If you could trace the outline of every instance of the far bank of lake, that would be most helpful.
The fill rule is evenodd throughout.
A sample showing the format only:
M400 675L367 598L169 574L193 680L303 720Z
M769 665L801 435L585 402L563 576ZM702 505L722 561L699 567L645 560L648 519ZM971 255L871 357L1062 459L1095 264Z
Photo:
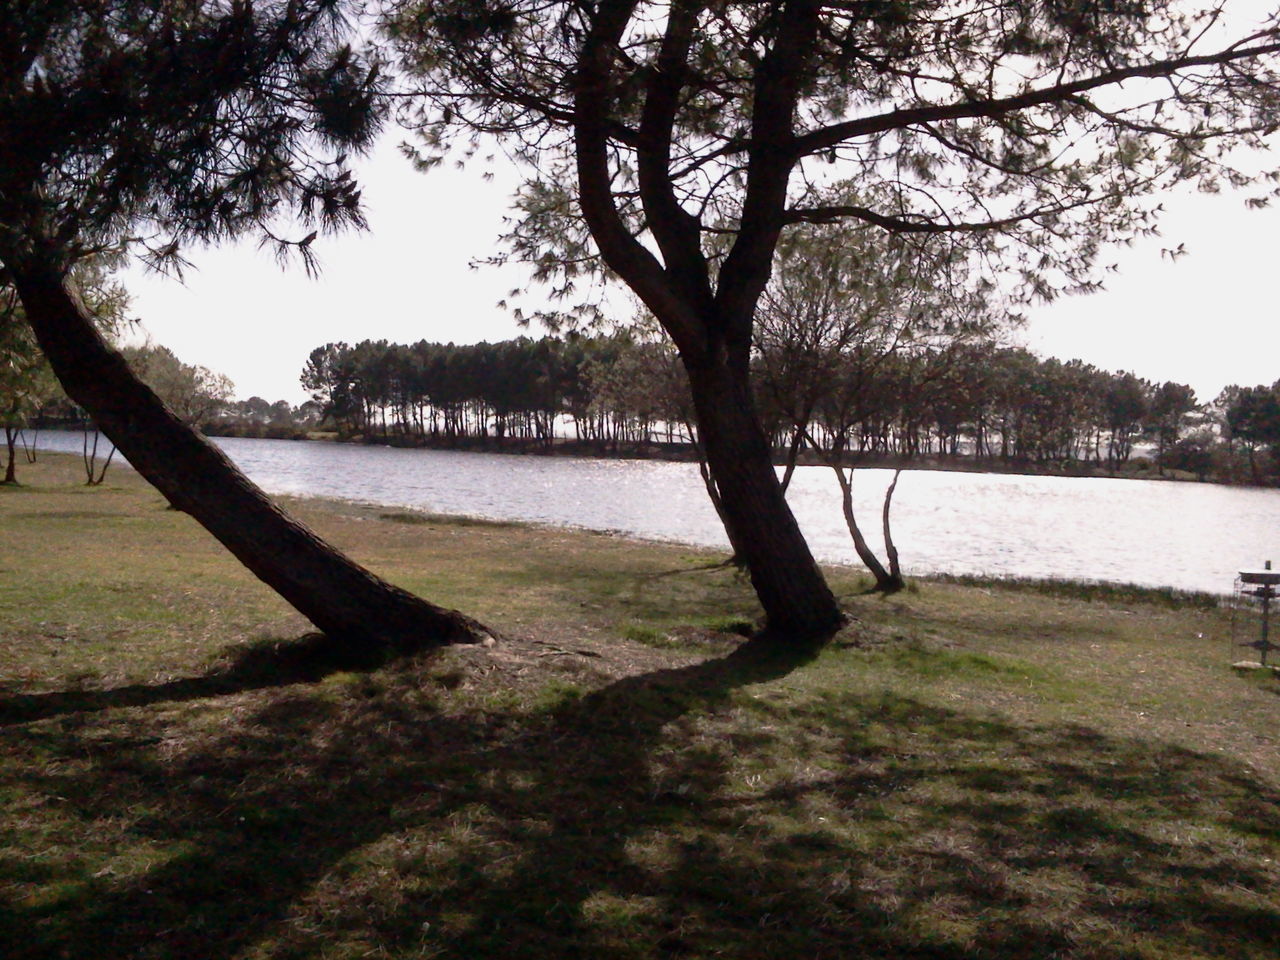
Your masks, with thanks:
M977 473L939 470L905 470L895 495L892 526L906 572L1085 579L1229 594L1237 571L1280 557L1280 490L1112 478ZM346 498L395 508L582 527L640 537L727 548L722 528L706 496L696 464L672 461L553 457L217 437L215 441L256 482L273 494ZM842 517L836 480L826 467L798 467L788 497L816 556L827 562L857 564ZM877 545L881 501L893 471L872 467L855 473L856 508L873 543ZM82 442L80 433L41 431L40 447L78 454Z
M220 432L216 427L205 430L207 437L222 439L278 439L414 449L538 456L564 456L585 459L626 459L698 462L699 454L696 445L683 440L638 442L589 440L557 435L552 442L514 437L476 436L419 440L395 436L343 437L331 432L289 428L254 433ZM910 456L870 451L846 453L840 460L845 467L1007 474L1140 479L1186 482L1227 482L1213 477L1202 480L1186 470L1160 470L1154 460L1155 451L1139 445L1124 464L1114 466L1088 459L1038 461L997 456L976 457L964 452L953 455L926 451ZM806 447L797 456L798 466L827 466L826 462ZM783 467L787 459L780 450L775 453L775 465Z

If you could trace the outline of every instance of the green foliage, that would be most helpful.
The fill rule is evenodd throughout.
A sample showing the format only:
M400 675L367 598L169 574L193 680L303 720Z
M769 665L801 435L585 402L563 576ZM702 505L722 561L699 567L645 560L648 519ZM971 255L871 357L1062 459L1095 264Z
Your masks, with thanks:
M365 341L356 344L332 343L311 351L300 381L344 435L449 443L477 439L516 439L549 447L554 439L557 417L567 414L573 421L576 439L612 446L650 443L662 425L670 441L673 427L688 419L686 386L674 355L660 343L639 342L626 335L599 337L572 335L565 339L548 337L466 345L420 342L410 345Z
M1280 443L1280 384L1270 387L1260 386L1240 389L1226 413L1226 423L1233 437L1249 444L1268 445Z
M71 411L72 407L40 349L15 290L0 277L0 425L4 430L8 448L8 459L4 474L7 480L16 481L14 447L15 436L35 418L56 405ZM123 287L112 279L108 268L109 258L93 258L79 262L72 273L83 301L101 332L108 337L116 335L124 323L129 301Z
M286 400L270 402L256 395L245 400L228 402L220 405L216 415L202 424L202 431L209 435L280 439L308 439L320 429L324 409L319 403L309 400L295 407Z
M217 374L205 367L183 363L170 349L161 345L126 346L121 351L138 377L143 380L178 417L191 426L199 426L212 418L230 401L234 386L225 375Z
M858 229L829 230L791 235L781 247L773 278L765 293L757 321L755 383L765 421L780 433L792 432L794 445L807 436L835 456L862 443L877 421L898 420L897 435L911 429L902 421L935 419L954 453L955 440L980 387L965 375L977 368L971 358L994 352L994 338L1016 321L985 282L976 279L967 249L944 238L880 237ZM810 433L809 426L816 421L823 429Z
M1231 476L1260 484L1270 479L1280 481L1280 380L1268 387L1264 385L1247 388L1232 385L1226 388L1216 402L1222 432L1228 444L1227 458L1234 461L1238 448L1243 448L1244 465L1240 468L1230 461L1227 469Z
M1104 386L1099 400L1108 433L1108 460L1121 465L1127 461L1132 451L1133 442L1139 434L1142 423L1146 421L1150 404L1150 389L1148 384L1131 373L1121 372L1109 380Z
M1208 431L1200 431L1192 435L1180 439L1160 455L1159 463L1162 468L1184 471L1195 475L1198 480L1203 481L1222 466L1222 458L1220 454L1220 445L1215 437Z
M55 387L51 373L10 290L7 304L0 309L0 420L6 428L21 428L28 416L53 394Z
M625 0L595 4L406 0L393 6L383 25L411 74L424 79L416 117L428 166L441 158L462 134L476 151L493 134L531 171L518 203L523 218L509 237L512 256L537 264L541 277L559 276L568 295L598 249L667 326L679 326L659 288L691 304L726 281L762 287L760 256L772 252L778 228L820 231L838 221L901 234L948 233L984 257L988 271L1006 273L1025 298L1096 286L1094 269L1103 241L1151 229L1156 207L1134 201L1180 179L1208 188L1248 178L1225 164L1228 151L1263 144L1276 103L1275 25L1220 14L1214 5L1032 4L1012 1L845 5L783 2L661 5ZM628 243L614 228L642 234L655 258ZM579 178L594 165L590 188Z
M1108 372L1078 360L1041 359L1024 349L1002 347L987 335L1000 327L998 316L982 320L965 308L951 323L943 306L925 310L922 276L904 294L884 285L873 297L870 274L860 274L861 298L834 296L823 304L781 289L793 277L802 286L811 282L804 270L786 268L767 297L752 365L758 407L773 447L785 451L799 428L851 457L905 462L939 456L961 463L965 456L1017 466L1149 471L1149 460L1131 460L1133 445L1148 430L1163 435L1167 447L1158 464L1202 478L1233 476L1230 457L1220 436L1232 437L1232 421L1243 429L1236 440L1266 449L1251 426L1274 388L1235 389L1227 406L1212 414L1221 426L1193 426L1209 415L1187 386L1169 382L1157 386L1126 371ZM347 435L406 442L444 442L510 438L550 447L559 417L572 421L575 439L608 447L697 438L687 383L673 347L624 335L588 337L574 335L468 345L376 342L330 343L311 352L301 382L313 392L312 410ZM275 421L276 408L259 398L241 403L240 417L264 424ZM954 304L955 288L936 294ZM922 262L910 256L901 261L904 269Z
M0 261L6 261L41 242L68 265L87 253L138 244L153 265L182 268L184 246L255 231L284 251L298 251L310 264L309 238L290 242L272 234L271 225L285 211L318 230L360 221L359 195L345 163L345 154L369 145L380 121L378 71L346 46L342 7L331 0L226 4L217 0L74 0L58 3L24 1L8 6L0 36Z

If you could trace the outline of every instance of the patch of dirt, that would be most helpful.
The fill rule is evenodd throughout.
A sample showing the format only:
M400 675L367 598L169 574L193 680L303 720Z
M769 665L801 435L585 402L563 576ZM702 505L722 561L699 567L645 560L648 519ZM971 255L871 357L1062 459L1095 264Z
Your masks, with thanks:
M542 676L548 679L570 676L590 684L605 684L624 677L684 666L727 653L744 640L740 636L690 628L678 631L686 648L660 648L617 636L610 636L606 642L547 625L526 629L520 636L508 636L491 644L459 645L444 652L443 659L476 678L497 673L506 682L517 678L523 683ZM698 649L694 649L694 634L699 635Z

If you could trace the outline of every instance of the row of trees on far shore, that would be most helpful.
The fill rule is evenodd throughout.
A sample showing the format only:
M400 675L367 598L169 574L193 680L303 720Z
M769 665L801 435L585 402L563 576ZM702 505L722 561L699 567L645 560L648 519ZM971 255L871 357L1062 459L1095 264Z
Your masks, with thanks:
M1092 467L1113 471L1178 470L1205 479L1262 484L1280 482L1280 384L1226 387L1212 402L1200 403L1189 385L1150 382L1129 372L1109 372L1079 360L1042 359L1021 348L972 343L881 353L861 342L830 357L796 350L792 344L767 339L758 346L753 366L757 404L776 452L831 454L845 462L945 460L1041 468ZM687 384L675 351L662 342L617 335L527 338L467 345L373 341L327 344L312 351L300 380L314 398L298 405L256 397L233 401L231 382L206 368L183 363L163 345L124 347L129 363L182 419L212 434L296 439L324 429L347 439L421 445L501 445L548 449L566 439L600 452L652 452L698 440ZM13 362L0 380L0 418L11 442L27 424L80 424L87 421L38 364L29 371Z
M301 383L322 406L326 417L342 436L406 442L460 443L478 440L519 440L550 447L560 434L607 449L689 439L687 387L674 352L665 345L616 335L527 338L469 345L441 344L423 340L409 346L381 341L327 344L312 351L302 372Z
M1191 386L1170 382L1155 384L1131 373L1105 371L1079 360L1042 359L1021 348L976 342L882 353L858 344L834 357L814 358L775 342L759 344L753 366L758 406L776 451L838 448L848 461L949 459L1044 467L1087 464L1106 469L1171 469L1223 480L1262 482L1276 480L1280 446L1280 381L1269 387L1229 387L1210 403L1199 403ZM312 351L300 377L326 425L343 436L389 443L453 445L484 443L547 447L567 438L606 452L698 441L687 385L675 351L664 343L618 335L527 338L468 345L374 341L327 344Z

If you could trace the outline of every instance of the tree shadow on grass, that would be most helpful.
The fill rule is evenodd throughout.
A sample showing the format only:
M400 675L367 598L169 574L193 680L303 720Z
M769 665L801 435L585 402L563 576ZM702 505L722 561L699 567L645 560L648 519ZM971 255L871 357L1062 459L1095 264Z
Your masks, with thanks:
M292 640L265 640L231 649L224 657L225 662L199 677L185 677L161 683L143 683L98 690L69 690L0 696L0 727L73 714L80 714L124 707L137 707L223 696L254 690L315 682L339 671L375 669L393 660L393 654L335 640L324 634L312 632Z
M1067 727L1027 727L892 695L777 696L773 688L814 654L756 641L714 660L622 679L582 696L567 688L534 707L431 708L422 675L384 671L334 698L287 690L190 748L123 737L97 749L55 723L24 730L61 758L86 757L29 773L29 784L91 822L134 809L128 835L152 850L154 862L112 875L64 873L42 879L62 893L36 904L12 904L1 918L0 955L7 957L286 957L383 955L469 958L656 957L1131 957L1144 950L1183 955L1269 957L1280 938L1280 878L1262 854L1279 848L1280 794L1231 761Z

